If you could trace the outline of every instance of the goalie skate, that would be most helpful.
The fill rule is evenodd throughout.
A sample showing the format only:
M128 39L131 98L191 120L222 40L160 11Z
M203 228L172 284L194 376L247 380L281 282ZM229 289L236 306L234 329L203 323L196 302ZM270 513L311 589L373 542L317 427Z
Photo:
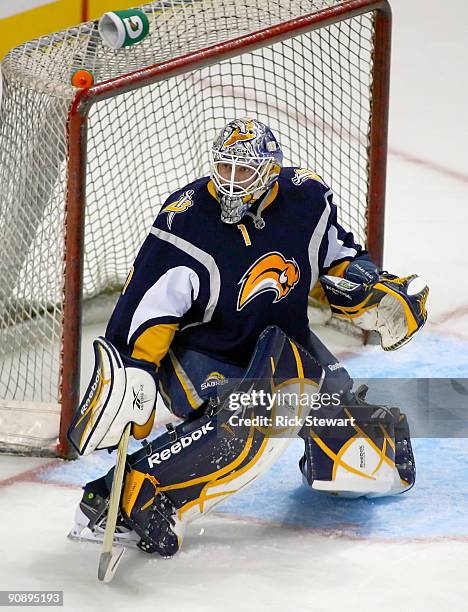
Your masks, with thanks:
M106 524L105 517L98 523L90 527L90 520L78 506L75 516L75 522L67 537L73 541L102 543ZM113 541L115 545L126 547L136 548L140 538L137 533L124 525L119 521L116 527Z
M106 519L109 500L97 491L94 483L86 487L82 498L76 510L75 517L75 523L68 535L69 539L77 541L89 541L98 543L102 543L106 526ZM135 547L140 538L136 532L126 525L119 514L114 536L114 544L126 547Z

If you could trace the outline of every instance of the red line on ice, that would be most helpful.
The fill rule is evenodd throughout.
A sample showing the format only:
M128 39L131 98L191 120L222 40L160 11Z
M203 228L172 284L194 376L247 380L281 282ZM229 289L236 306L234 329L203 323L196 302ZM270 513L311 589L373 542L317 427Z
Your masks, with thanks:
M400 158L405 161L425 167L451 178L458 180L465 183L468 183L468 174L463 173L449 168L427 159L422 158L392 147L388 147L389 154Z
M57 466L61 464L62 460L58 459L53 459L53 460L10 477L2 480L0 480L0 488L10 486L19 482L38 482L39 480L38 476L43 472L47 470L52 467Z

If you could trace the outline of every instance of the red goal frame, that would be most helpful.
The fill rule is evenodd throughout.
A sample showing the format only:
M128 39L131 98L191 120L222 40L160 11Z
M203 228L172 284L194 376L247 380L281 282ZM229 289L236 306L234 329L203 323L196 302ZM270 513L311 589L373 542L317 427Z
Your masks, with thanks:
M389 93L391 41L391 9L387 0L350 0L343 4L253 32L225 42L216 44L95 85L76 94L68 118L68 174L65 216L65 272L60 379L61 420L58 451L61 457L69 457L71 452L66 435L67 429L79 402L81 327L83 259L84 229L86 197L86 168L88 112L96 102L224 60L337 22L369 12L375 12L374 57L372 75L371 100L372 116L370 129L369 164L369 194L367 220L367 249L375 262L381 266L383 253Z

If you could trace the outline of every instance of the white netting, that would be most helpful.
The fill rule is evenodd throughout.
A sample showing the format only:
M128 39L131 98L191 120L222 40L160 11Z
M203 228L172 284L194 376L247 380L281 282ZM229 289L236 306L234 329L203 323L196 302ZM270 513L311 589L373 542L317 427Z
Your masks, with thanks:
M176 188L208 172L208 150L215 133L229 119L250 114L269 124L278 137L285 154L285 163L313 168L331 184L341 209L341 219L363 243L366 239L371 72L373 57L374 12L341 21L252 52L102 101L92 106L89 115L84 274L83 295L85 300L118 289L163 200ZM289 1L196 0L142 5L150 20L150 36L140 44L114 52L102 44L93 21L25 44L11 51L2 61L3 93L0 110L0 228L2 237L0 271L0 396L8 403L31 401L56 405L59 401L59 363L64 273L64 207L67 190L67 119L76 90L69 83L74 70L86 67L98 83L290 19L347 3L340 0ZM0 406L0 433L2 429L2 410Z

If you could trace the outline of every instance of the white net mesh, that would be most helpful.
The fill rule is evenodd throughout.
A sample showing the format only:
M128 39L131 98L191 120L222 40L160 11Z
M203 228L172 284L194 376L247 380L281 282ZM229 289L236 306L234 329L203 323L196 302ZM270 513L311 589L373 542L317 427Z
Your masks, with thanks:
M88 128L83 296L85 300L120 288L137 251L162 202L173 190L208 172L208 150L216 131L233 118L252 114L272 127L285 152L285 165L298 165L314 169L332 186L340 206L342 223L351 228L362 243L366 241L369 129L371 114L371 72L373 59L374 13L365 13L207 67L192 70L181 75L98 102L91 107ZM3 93L0 109L0 227L2 238L0 262L0 407L0 443L13 409L30 408L29 401L59 411L61 325L64 279L64 215L67 190L67 121L76 90L70 84L74 70L85 67L99 83L287 20L345 4L340 0L289 1L196 0L142 5L150 20L150 36L135 46L115 51L104 46L93 22L26 43L10 52L2 61ZM56 432L47 433L46 442L33 432L16 433L14 424L8 428L10 443L54 446Z

